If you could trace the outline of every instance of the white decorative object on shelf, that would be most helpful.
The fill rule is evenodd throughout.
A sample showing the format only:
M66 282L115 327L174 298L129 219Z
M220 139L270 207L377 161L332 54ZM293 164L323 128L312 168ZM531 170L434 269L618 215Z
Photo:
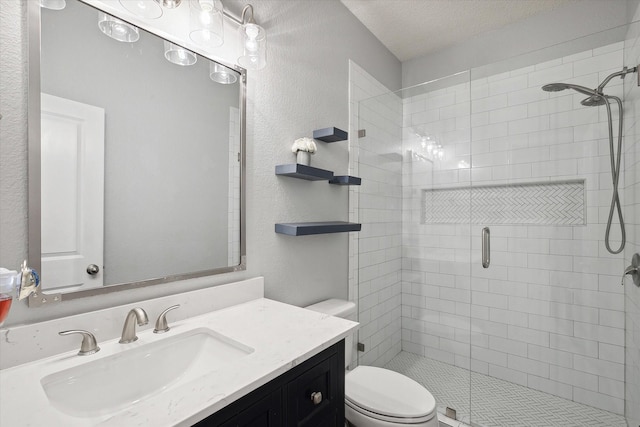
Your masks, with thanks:
M304 137L295 140L292 146L292 152L297 154L297 158L296 163L310 166L310 155L317 151L317 147L314 140L310 138Z

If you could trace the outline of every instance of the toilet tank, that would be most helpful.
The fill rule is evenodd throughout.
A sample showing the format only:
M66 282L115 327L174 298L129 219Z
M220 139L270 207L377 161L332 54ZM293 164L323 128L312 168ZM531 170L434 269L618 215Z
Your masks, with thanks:
M338 299L328 299L306 307L304 308L314 311L342 318L354 321L357 321L356 316L356 305L354 302ZM345 339L345 366L347 366L351 363L351 359L353 350L353 344L354 334L350 334Z

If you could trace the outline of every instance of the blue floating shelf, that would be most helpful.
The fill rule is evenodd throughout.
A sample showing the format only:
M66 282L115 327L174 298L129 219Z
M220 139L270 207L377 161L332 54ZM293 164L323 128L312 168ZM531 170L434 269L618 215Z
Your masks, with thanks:
M277 165L275 171L276 175L285 176L311 181L328 180L332 179L334 175L332 171L322 169L295 163L297 164L291 164Z
M361 178L358 177L345 175L346 176L335 176L331 179L329 180L329 184L340 185L361 185Z
M320 129L313 131L313 138L325 142L330 143L339 141L343 141L348 139L348 132L342 130L338 128L332 127Z
M340 221L333 221L329 222L314 222L292 223L281 223L275 224L275 233L283 234L295 236L336 233L357 231L361 231L361 224L357 223L344 222Z

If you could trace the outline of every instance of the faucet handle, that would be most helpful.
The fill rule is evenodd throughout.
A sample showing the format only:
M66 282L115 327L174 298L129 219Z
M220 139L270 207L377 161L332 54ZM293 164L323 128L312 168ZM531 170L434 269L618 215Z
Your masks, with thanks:
M169 332L170 328L167 323L166 314L170 311L178 308L181 306L178 304L168 308L161 313L158 317L153 332L157 334L162 333Z
M80 350L77 354L81 356L90 355L98 352L100 349L97 344L95 336L92 333L85 330L70 330L59 332L59 335L64 336L74 334L81 334L83 337Z
M637 253L633 255L631 265L625 269L624 273L622 277L622 281L621 284L624 285L624 279L626 275L631 275L633 282L636 286L640 287L640 254Z

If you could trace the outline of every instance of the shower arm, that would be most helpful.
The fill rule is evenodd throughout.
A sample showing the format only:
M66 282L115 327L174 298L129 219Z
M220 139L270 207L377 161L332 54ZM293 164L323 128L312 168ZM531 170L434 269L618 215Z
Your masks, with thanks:
M602 83L596 88L596 92L597 92L602 95L604 87L609 83L609 81L618 76L624 79L624 78L627 74L636 72L638 68L637 66L629 69L629 68L625 66L621 71L613 73L606 77Z

